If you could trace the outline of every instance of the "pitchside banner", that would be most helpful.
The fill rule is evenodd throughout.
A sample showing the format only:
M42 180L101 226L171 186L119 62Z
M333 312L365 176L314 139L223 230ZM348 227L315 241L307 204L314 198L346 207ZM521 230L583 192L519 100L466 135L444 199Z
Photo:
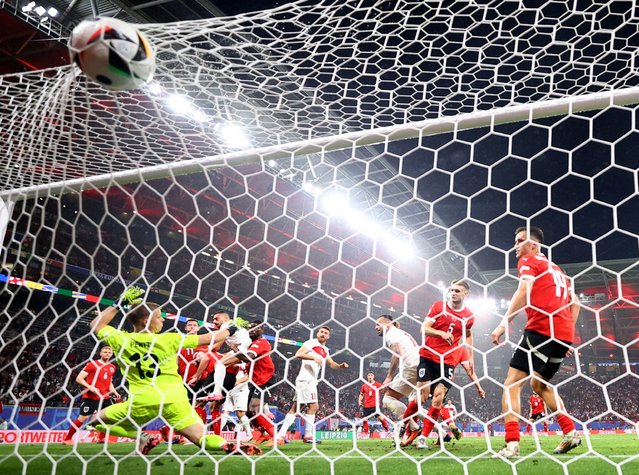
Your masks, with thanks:
M34 444L57 443L62 443L68 431L56 430L49 431L43 430L0 430L0 443L9 444ZM74 441L78 443L93 443L97 441L97 434L92 431L79 430L74 437ZM236 441L239 436L240 441L249 440L254 434L247 435L243 432L237 433L230 431L223 431L221 435L225 440ZM123 437L109 436L109 443L126 442L133 442L133 439ZM147 431L150 433L159 435L159 431ZM213 432L208 433L213 434Z
M67 432L68 431L21 430L8 430L0 431L0 444L37 444L62 443ZM340 441L353 439L353 431L316 431L316 439L327 441L331 440ZM95 435L91 431L80 430L74 438L79 444L96 442ZM595 430L589 431L590 435L631 434L635 434L635 430L630 429L624 430ZM361 433L357 434L358 439L372 438L376 439L378 438L383 439L392 437L392 433L380 432L375 432L370 435ZM133 442L133 440L128 438L111 436L108 443L125 442ZM221 435L225 440L237 440L237 433L224 431ZM483 437L484 433L464 433L464 437ZM249 436L240 432L240 440L248 440ZM503 435L503 433L496 433L496 435ZM152 433L157 433L157 431L149 431ZM555 435L560 435L559 431Z
M24 431L14 430L6 430L4 431L0 431L0 443L11 444L33 444L56 443L62 443L68 431L23 430ZM91 442L93 439L90 431L79 431L75 437L80 443Z

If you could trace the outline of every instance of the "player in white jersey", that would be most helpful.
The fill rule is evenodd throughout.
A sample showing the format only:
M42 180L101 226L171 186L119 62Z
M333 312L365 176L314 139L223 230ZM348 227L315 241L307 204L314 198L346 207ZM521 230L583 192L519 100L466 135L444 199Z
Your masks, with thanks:
M285 418L283 423L277 435L279 439L285 439L287 429L295 420L297 413L301 414L305 421L305 434L302 440L306 443L316 443L314 437L315 415L319 407L317 391L318 381L322 376L322 372L326 363L333 369L349 368L346 362L336 363L331 357L325 344L330 337L331 329L323 325L318 331L315 338L308 340L297 350L295 357L302 360L301 368L295 382L296 386L296 398ZM301 413L302 406L306 407L305 415Z
M229 391L227 401L230 405L231 410L235 411L241 426L248 438L252 438L252 431L250 421L247 415L249 395L250 391L249 384L249 376L246 370L246 364L239 365L240 368L236 376L235 386Z
M238 329L223 342L233 350L227 354L215 364L214 375L214 388L212 394L208 399L214 401L218 401L224 398L223 394L224 382L226 375L226 368L234 364L240 363L241 359L236 355L241 354L245 354L252 342L248 330L244 328L236 328ZM221 311L213 313L213 323L217 326L219 330L225 330L234 325L228 313Z
M448 411L451 420L453 419L457 416L457 412L456 407L453 403L452 399L448 399L446 404L444 406ZM447 422L447 420L444 421Z
M386 390L382 401L383 407L389 410L394 416L395 422L402 421L406 406L400 399L404 397L409 398L416 388L417 378L417 369L419 362L419 346L412 336L404 330L400 330L398 322L394 322L391 315L380 315L376 322L375 329L378 334L383 337L384 345L393 353L387 375L383 383ZM411 420L412 430L417 429L417 425Z
M453 403L452 399L448 399L446 404L444 406L448 411L451 420L455 418L457 416L457 412L456 407ZM445 422L449 422L446 420L445 418Z

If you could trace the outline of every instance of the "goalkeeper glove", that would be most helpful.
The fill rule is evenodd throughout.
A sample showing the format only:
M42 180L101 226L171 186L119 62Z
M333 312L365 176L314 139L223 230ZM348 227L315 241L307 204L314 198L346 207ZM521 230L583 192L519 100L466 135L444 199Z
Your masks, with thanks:
M143 302L142 296L145 292L145 290L141 288L136 286L131 287L127 288L121 297L120 302L120 306L124 308L128 308L139 304Z

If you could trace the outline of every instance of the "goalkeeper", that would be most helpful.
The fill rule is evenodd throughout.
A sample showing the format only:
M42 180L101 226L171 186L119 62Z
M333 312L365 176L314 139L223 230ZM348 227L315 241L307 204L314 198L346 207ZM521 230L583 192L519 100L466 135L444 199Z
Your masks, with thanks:
M101 312L91 323L91 330L99 339L112 347L118 363L129 384L129 397L126 402L115 404L100 411L96 416L96 430L138 440L138 450L143 456L160 443L160 438L145 432L138 437L140 427L161 416L168 425L195 444L208 450L238 453L242 451L250 455L262 453L258 447L248 444L237 446L216 435L207 435L204 424L189 402L187 391L178 372L176 353L182 348L193 348L223 341L235 332L236 328L231 326L224 330L202 335L183 335L175 333L159 334L164 324L159 305L142 301L143 290L135 286L126 290L121 302L131 309L126 314L126 319L134 328L134 332L121 331L109 325L118 312L118 308L111 306Z

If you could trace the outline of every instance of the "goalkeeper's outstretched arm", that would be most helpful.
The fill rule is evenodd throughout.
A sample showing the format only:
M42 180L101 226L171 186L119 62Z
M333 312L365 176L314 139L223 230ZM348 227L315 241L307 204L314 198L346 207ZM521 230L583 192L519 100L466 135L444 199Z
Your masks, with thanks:
M101 329L110 324L113 319L118 313L118 309L113 306L109 306L104 310L99 313L98 316L93 319L90 326L92 332L97 335Z
M110 324L113 319L117 314L119 310L116 306L110 306L99 313L97 317L93 319L90 325L91 331L96 335L101 329ZM145 290L137 286L133 286L126 289L122 295L120 301L120 306L124 306L126 308L142 303L142 296L145 292Z

